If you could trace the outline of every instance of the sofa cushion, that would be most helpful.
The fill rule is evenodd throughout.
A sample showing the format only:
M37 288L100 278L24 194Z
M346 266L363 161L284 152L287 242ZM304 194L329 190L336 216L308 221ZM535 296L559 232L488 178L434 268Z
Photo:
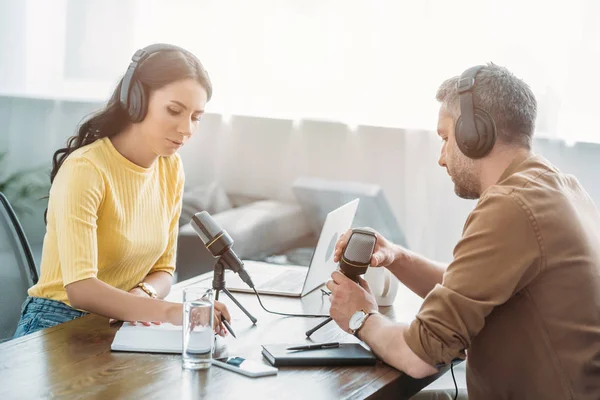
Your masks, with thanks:
M299 205L270 200L263 200L238 207L213 215L214 221L234 239L233 249L240 258L249 258L281 252L295 246L298 241L312 234ZM211 270L216 260L204 246L202 242L189 223L180 227L178 240L177 261L178 277L183 280Z
M213 182L206 184L197 186L183 193L182 202L182 210L179 222L180 226L190 222L193 216L198 212L205 211L212 215L231 209L232 205L223 187L218 182Z
M234 250L239 257L248 257L264 253L273 253L285 249L298 239L311 233L310 229L299 205L270 200L264 200L255 202L217 214L215 218L216 222L227 231L234 240Z

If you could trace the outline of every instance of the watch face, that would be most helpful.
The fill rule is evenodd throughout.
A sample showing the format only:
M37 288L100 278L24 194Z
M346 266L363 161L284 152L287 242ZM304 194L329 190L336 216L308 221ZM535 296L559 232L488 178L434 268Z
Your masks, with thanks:
M361 326L363 321L366 316L366 314L362 311L358 311L354 313L350 319L349 324L349 328L353 330L357 330Z

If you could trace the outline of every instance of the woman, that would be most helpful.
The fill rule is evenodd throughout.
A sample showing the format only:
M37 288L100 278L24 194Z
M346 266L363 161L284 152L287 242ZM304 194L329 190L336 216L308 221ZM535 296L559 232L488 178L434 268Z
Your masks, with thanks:
M136 52L128 69L105 108L83 123L75 136L69 139L67 146L54 153L48 208L46 212L47 231L44 239L39 282L28 290L15 338L77 318L91 312L116 320L182 324L182 304L162 300L170 291L175 264L175 256L184 180L180 157L177 152L196 130L205 106L212 93L210 79L198 59L185 50L174 46L157 44ZM228 333L221 324L221 318L231 320L225 304L215 302L215 331L222 336Z

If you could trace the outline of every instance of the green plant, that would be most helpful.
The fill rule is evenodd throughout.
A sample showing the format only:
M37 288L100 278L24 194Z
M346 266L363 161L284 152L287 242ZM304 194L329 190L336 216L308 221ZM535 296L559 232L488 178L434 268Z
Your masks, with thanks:
M6 168L0 167L0 190L8 199L19 218L32 214L36 209L40 207L41 201L48 195L50 187L49 174L49 167L45 166L38 166L32 168L24 169L5 176L1 171L6 171ZM0 153L0 166L5 162L7 153Z

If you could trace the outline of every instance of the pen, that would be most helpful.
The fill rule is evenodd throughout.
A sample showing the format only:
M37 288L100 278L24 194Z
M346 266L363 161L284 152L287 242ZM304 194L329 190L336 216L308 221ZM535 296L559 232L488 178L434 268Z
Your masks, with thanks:
M230 324L223 318L222 321L225 326L230 333L231 333L234 338L237 338L233 330L232 329Z
M296 346L287 348L286 350L312 350L321 349L334 348L338 348L340 344L337 342L333 342L329 343L315 344L310 345Z

